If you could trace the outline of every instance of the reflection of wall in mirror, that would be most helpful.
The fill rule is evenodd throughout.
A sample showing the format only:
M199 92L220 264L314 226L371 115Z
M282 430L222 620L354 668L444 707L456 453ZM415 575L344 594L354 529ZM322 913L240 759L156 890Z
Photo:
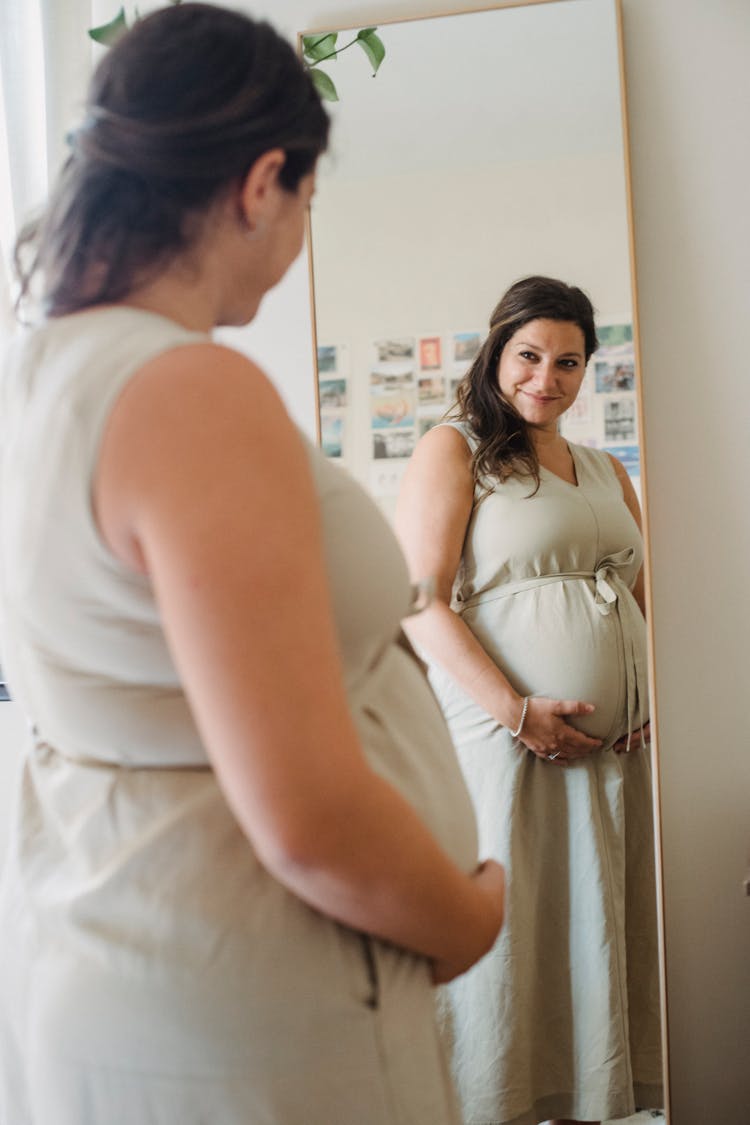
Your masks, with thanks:
M636 375L632 325L625 316L604 322L597 322L598 349L591 358L577 400L561 419L560 430L569 441L606 450L623 464L633 483L637 495L641 500L641 457L636 396Z
M571 165L566 161L552 161L543 178L556 184L563 222L546 226L536 239L530 239L542 202L539 194L525 188L531 171L527 166L503 169L501 185L488 172L473 182L473 204L462 211L460 248L445 218L461 189L461 176L454 172L437 183L410 176L388 193L377 181L358 185L354 199L349 184L331 181L322 186L314 218L314 258L318 339L349 342L351 382L346 421L351 433L345 461L360 480L369 482L371 351L379 335L431 338L440 335L443 367L437 370L447 383L445 402L450 402L464 366L449 347L455 325L467 325L484 335L490 311L506 286L525 273L544 272L583 286L605 315L612 309L623 310L623 319L630 320L630 287L621 162L614 157L596 159L597 176L582 176L584 184L595 183L602 189L594 201L588 192L573 187ZM383 286L378 244L391 236L405 239L417 213L422 218L413 231L415 251L404 261L403 283ZM347 266L343 285L336 247L355 246L363 266L352 285L352 267ZM378 227L362 227L360 209L377 205L379 217ZM499 214L512 210L517 220L511 227L486 221L497 207ZM440 269L419 252L422 239L428 237ZM392 497L380 496L385 511L392 513ZM417 427L423 430L426 411L421 409Z
M412 442L438 420L443 404L448 404L497 299L511 282L529 273L547 273L586 288L602 318L616 311L625 323L630 322L630 277L624 167L620 131L616 35L609 5L583 3L544 5L389 25L387 38L392 51L375 84L364 90L370 102L363 108L352 95L334 107L333 156L321 166L311 225L317 338L328 346L345 341L349 347L351 377L346 410L347 441L344 462L366 486L372 487L374 458L398 460L397 446L410 448L405 433L387 448L373 440L372 353L376 341L417 340L410 360L417 411L410 423ZM577 19L570 47L584 52L584 33L595 35L587 66L575 66L576 84L598 83L588 103L594 116L606 102L609 124L596 123L598 143L586 150L586 121L576 112L569 138L558 138L553 146L535 142L535 130L548 125L572 90L570 53L555 47L560 75L553 78L545 68L545 82L529 97L534 62L527 53L515 78L494 62L491 74L481 75L475 28L479 18L497 21L498 37L506 41L512 20L524 24L537 45L553 21ZM436 65L437 80L426 69L432 48L429 34L454 47L449 98L463 106L463 122L440 106L443 69ZM420 79L405 94L399 73L401 35L419 44ZM443 122L442 141L429 140L427 158L415 142L432 114ZM465 75L459 74L458 30L474 38ZM482 114L485 139L481 145L465 143L475 115ZM420 383L420 374L429 370L445 380L445 400L439 401L438 384ZM395 495L377 489L382 508L392 515ZM494 97L472 97L491 80L499 83ZM359 145L379 154L375 161L348 150ZM351 117L359 113L367 125L360 140ZM397 472L374 478L392 489ZM398 101L390 105L390 80L398 90ZM413 66L416 52L409 46L407 69ZM623 446L630 436L611 438Z

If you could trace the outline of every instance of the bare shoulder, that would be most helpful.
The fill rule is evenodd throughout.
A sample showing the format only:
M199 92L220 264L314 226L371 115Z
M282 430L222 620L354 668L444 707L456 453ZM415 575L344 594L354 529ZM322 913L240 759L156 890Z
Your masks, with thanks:
M641 518L640 503L631 479L624 465L612 453L607 453L621 486L624 500L639 526L641 526Z
M430 496L430 506L470 509L473 501L474 487L471 450L462 434L454 426L442 425L431 428L419 441L407 467L401 486L397 510L400 514L409 509L414 499L421 503L426 495Z
M435 426L429 430L423 436L418 444L425 448L438 447L449 449L466 454L470 457L470 448L464 435L457 427L451 424L444 423Z
M234 399L257 404L281 400L272 384L260 367L238 351L216 343L208 341L182 345L161 353L143 365L134 377L129 388L134 395L177 397L181 407L188 407L194 397L200 399L206 397L215 405Z
M113 434L119 429L137 433L141 448L156 444L161 461L171 445L184 449L185 445L204 450L213 443L224 444L249 439L267 454L278 442L299 442L299 436L272 382L257 364L233 349L206 340L169 349L145 363L128 383L116 406L110 427Z
M619 479L623 480L623 477L627 477L627 471L622 463L619 459L609 452L605 451L606 455L610 461Z
M606 454L625 493L628 488L632 489L632 483L625 467L621 461L606 450Z
M104 539L120 560L143 570L143 560L134 544L147 518L151 524L167 520L175 524L177 512L196 522L199 503L205 504L207 511L224 511L226 521L239 489L248 510L252 499L271 503L277 489L289 491L309 475L308 457L301 438L272 383L259 367L236 351L207 341L182 345L162 353L145 363L129 380L107 420L94 479L95 512ZM268 519L265 510L258 518Z
M418 577L425 575L446 575L446 589L451 585L460 556L461 547L474 502L474 484L471 452L463 435L453 426L439 426L428 431L419 441L403 478L396 509L395 526L413 573Z
M452 469L462 469L471 474L472 452L464 436L456 427L449 425L438 425L429 430L418 442L412 459L414 463L426 463L437 468L448 466Z

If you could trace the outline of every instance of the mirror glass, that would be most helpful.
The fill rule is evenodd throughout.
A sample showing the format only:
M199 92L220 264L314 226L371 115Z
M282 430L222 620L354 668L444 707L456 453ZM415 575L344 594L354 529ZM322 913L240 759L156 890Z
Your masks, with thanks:
M490 312L508 284L528 274L546 274L583 287L594 302L602 347L591 363L581 394L562 426L570 440L609 449L624 462L639 488L639 433L632 331L631 271L616 0L555 0L476 12L379 24L386 55L375 78L357 46L327 64L341 99L329 105L333 120L331 149L321 163L310 225L321 443L327 454L341 459L391 516L404 467L418 437L444 414L486 328ZM339 46L357 35L340 28Z
M403 473L417 440L451 408L457 386L486 334L491 311L508 286L522 277L541 273L584 288L595 306L600 349L592 357L578 398L560 424L570 441L610 451L624 464L640 494L640 411L633 328L633 282L618 0L551 0L429 18L381 23L377 30L387 53L374 79L356 45L328 64L341 100L330 107L333 120L331 149L320 164L317 193L310 210L309 236L321 446L350 470L392 518ZM339 29L339 44L350 42L358 28Z

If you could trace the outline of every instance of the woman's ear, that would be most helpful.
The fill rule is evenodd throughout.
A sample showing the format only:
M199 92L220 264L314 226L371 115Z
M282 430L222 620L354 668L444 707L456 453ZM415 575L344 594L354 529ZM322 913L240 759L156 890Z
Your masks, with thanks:
M259 227L263 228L271 219L279 187L278 176L287 156L282 149L276 148L263 153L253 164L240 184L238 202L242 219L249 232L255 232Z

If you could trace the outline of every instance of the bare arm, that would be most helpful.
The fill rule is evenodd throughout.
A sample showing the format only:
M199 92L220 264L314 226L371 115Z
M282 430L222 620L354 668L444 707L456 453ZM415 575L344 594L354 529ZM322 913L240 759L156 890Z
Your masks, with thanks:
M435 427L420 440L403 479L396 515L396 527L415 581L435 576L437 597L431 607L406 622L410 634L480 707L509 729L518 728L524 701L461 619L450 608L451 591L461 558L465 536L472 510L474 490L470 451L462 435L452 427ZM542 757L557 751L560 762L586 754L602 744L576 730L565 720L565 716L588 713L594 708L580 701L562 701L535 697L530 701L520 738L526 747Z
M642 516L639 501L630 477L622 463L610 453L609 455L623 491L623 498L640 531L642 532ZM645 618L646 616L644 572L641 566L632 591L635 598Z
M609 455L622 488L624 501L640 530L642 531L642 516L638 498L631 480L623 464L610 453ZM633 595L644 617L646 617L644 570L641 566L632 591ZM650 723L646 722L642 729L632 733L629 746L631 751L638 749L642 744L650 740ZM613 749L618 753L623 752L628 745L628 739L625 735L615 743Z
M442 978L464 969L489 948L502 921L502 870L491 864L473 878L463 874L444 853L408 803L368 767L351 720L344 691L323 560L317 503L304 447L272 387L258 369L234 352L209 344L179 348L153 360L132 379L114 409L106 431L95 486L96 511L105 540L124 563L151 576L174 660L219 782L239 822L268 870L301 898L328 915L437 960Z

